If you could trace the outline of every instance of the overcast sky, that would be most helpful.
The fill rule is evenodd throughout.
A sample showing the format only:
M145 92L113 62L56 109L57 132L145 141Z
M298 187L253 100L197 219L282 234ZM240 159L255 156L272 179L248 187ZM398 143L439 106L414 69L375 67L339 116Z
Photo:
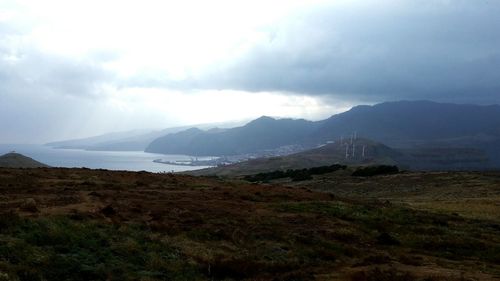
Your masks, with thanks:
M446 102L486 104L500 103L500 0L447 0L273 1L122 1L103 1L1 0L0 5L0 143L30 143L94 135L106 132L143 128L163 128L180 125L248 119L264 115L312 119L322 119L356 105L398 100L430 100Z

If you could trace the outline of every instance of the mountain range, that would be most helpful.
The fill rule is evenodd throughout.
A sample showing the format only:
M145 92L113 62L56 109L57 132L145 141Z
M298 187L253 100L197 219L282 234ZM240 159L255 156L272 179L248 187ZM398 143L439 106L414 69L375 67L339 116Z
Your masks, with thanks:
M500 106L440 103L427 101L400 101L368 105L362 105L320 121L310 121L302 119L278 118L263 116L247 123L220 124L225 128L217 128L217 124L178 127L155 131L140 130L107 134L95 137L50 143L48 145L58 148L76 148L90 150L138 150L155 153L168 154L182 154L196 156L220 156L249 155L250 157L268 155L285 155L317 148L326 144L347 141L355 136L384 145L404 155L404 159L400 157L397 162L419 169L434 168L439 169L467 167L484 168L500 167Z
M426 149L428 155L435 153L449 153L448 158L453 156L452 149L463 156L467 148L469 154L479 152L488 158L489 165L500 166L500 106L496 105L489 106L450 104L425 101L401 101L383 103L370 106L359 106L321 121L309 121L301 119L276 119L269 117L261 117L243 126L224 130L202 130L195 128L163 136L154 140L146 149L147 152L174 154L221 156L259 152L284 146L293 145L309 149L331 142L349 139L355 135L384 144L392 148L405 149L414 158L422 158L422 151Z
M341 134L355 130L361 135L384 143L393 147L409 147L420 144L438 143L442 142L465 143L469 140L474 142L480 139L497 139L500 135L500 105L484 106L437 103L428 101L402 101L383 103L372 106L357 106L346 112L335 115L321 122L323 123L316 137L320 139L326 139L337 137Z
M175 128L170 128L162 130L151 131L145 130L136 130L121 132L116 132L85 138L51 142L45 145L62 149L81 149L95 151L143 151L147 145L157 138L167 134L181 131L190 127L177 127Z
M193 127L194 126L180 126L178 127L173 127L160 130L148 130L144 129L109 133L85 138L57 141L44 144L54 148L65 149L82 149L92 151L144 151L149 144L156 139L162 136L183 131ZM242 121L233 121L235 122L213 123L194 125L195 126L204 129L211 129L217 127L231 127L241 125Z
M298 144L309 144L307 137L314 133L318 124L314 122L301 119L274 119L270 117L263 116L243 126L224 130L209 130L205 131L195 128L173 134L166 135L155 140L146 148L146 152L153 152L171 154L206 155L215 156L234 155L252 153L258 152L267 149L274 149L282 146Z

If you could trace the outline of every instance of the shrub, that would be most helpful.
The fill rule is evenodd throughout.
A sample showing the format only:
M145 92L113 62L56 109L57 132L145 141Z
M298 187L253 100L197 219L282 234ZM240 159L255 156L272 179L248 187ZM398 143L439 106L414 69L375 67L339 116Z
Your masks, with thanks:
M352 176L363 177L369 177L378 175L395 174L399 173L399 170L397 166L382 165L378 165L376 166L371 166L359 168L352 173Z
M260 173L253 175L247 175L243 179L251 182L265 182L276 179L285 178L290 178L294 181L299 181L312 179L312 175L319 175L334 172L338 170L345 169L347 168L347 166L338 164L333 164L335 165L315 167L307 169L290 169L285 171L277 170L272 172L264 173Z

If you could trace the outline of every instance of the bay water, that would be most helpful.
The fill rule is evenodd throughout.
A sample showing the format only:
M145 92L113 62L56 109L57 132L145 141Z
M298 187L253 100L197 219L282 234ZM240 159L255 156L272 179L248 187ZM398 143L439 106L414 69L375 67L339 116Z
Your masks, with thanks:
M90 151L78 149L57 149L43 145L31 144L0 144L0 155L14 151L53 167L84 167L94 169L123 170L134 171L165 172L176 172L206 168L209 166L185 166L156 163L152 160L159 159L172 162L179 161L189 161L192 157L185 155L166 155L162 154L148 153L141 151Z

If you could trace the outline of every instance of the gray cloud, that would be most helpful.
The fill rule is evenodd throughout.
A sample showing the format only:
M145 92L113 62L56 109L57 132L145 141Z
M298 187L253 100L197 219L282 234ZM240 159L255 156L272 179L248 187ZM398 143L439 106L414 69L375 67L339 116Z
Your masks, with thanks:
M61 57L41 53L35 50L24 50L19 53L14 53L2 52L0 48L0 55L7 59L0 60L0 68L1 66L0 78L4 84L11 85L11 91L29 87L37 88L40 91L46 91L60 95L68 95L84 97L94 97L99 94L98 88L101 84L112 80L113 75L103 69L98 64L91 61L76 61Z
M271 91L315 96L329 105L341 102L375 102L406 99L424 99L453 102L486 103L500 103L500 5L499 1L439 0L380 0L376 1L341 1L312 7L298 11L272 26L262 27L262 31L267 37L235 56L229 57L205 71L197 70L186 80L173 80L163 75L160 69L139 69L135 77L123 76L110 72L103 66L128 54L117 51L97 49L77 58L71 58L43 52L23 39L32 32L31 22L14 22L10 25L0 22L0 130L0 142L37 140L42 141L65 137L63 132L75 133L75 127L82 127L82 132L95 133L102 122L101 117L109 117L107 129L114 128L119 121L125 120L124 115L112 115L103 101L107 95L101 91L104 85L116 89L132 87L180 89L185 91L213 89L249 91L256 92ZM90 115L95 119L86 132L83 124L88 121ZM131 120L140 118L129 116Z
M98 106L96 101L101 98L100 86L113 80L113 75L103 69L98 62L90 60L74 60L60 56L43 53L29 46L15 43L22 40L23 35L20 31L6 25L0 25L0 69L0 128L2 132L0 142L28 142L49 140L55 136L62 136L69 132L77 132L85 129L82 125L89 116L95 112Z
M234 89L250 91L285 91L315 95L326 95L374 102L399 99L426 99L459 102L500 103L500 1L439 1L413 0L409 1L373 1L363 5L330 5L315 7L289 18L268 30L269 40L254 47L240 57L220 66L203 76L183 82L180 86L196 88ZM179 86L178 82L166 85Z

